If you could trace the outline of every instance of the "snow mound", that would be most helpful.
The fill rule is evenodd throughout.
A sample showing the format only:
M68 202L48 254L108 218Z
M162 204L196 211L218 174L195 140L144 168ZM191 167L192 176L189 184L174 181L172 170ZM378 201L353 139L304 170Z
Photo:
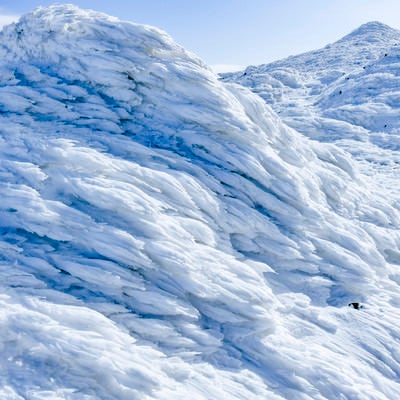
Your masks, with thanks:
M399 297L400 223L399 204L389 202L384 193L375 193L367 177L360 175L349 156L334 145L312 142L282 123L278 116L257 96L236 85L220 82L210 69L155 28L125 22L94 12L62 5L37 9L0 33L0 221L1 327L0 395L7 399L172 399L261 399L328 399L345 398L390 399L400 395L398 380L400 367L396 346ZM357 301L366 306L361 310L350 309L346 304ZM282 75L295 88L299 82Z

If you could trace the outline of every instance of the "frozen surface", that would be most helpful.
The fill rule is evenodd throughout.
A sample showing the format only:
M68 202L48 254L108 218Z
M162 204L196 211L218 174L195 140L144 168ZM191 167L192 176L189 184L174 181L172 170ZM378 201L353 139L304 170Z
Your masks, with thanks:
M36 10L0 33L0 320L0 397L6 399L321 399L394 399L400 397L399 307L400 303L400 204L383 189L377 192L373 176L362 175L352 158L336 145L311 141L283 123L276 113L260 98L238 85L221 82L206 65L177 45L162 31L67 6L55 6ZM359 311L347 306L351 301L364 304ZM287 84L298 85L289 75Z
M377 185L385 184L385 190L400 195L396 182L400 172L400 31L391 28L379 22L372 22L365 24L340 40L321 49L295 56L269 64L249 67L242 72L226 74L221 78L225 81L233 81L250 88L264 98L286 123L310 138L328 142L333 142L352 154L359 163L360 170L376 178Z

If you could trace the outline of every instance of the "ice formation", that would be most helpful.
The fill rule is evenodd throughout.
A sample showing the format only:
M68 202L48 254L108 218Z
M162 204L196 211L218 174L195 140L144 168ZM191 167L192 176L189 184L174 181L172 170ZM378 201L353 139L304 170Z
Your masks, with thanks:
M158 29L126 22L98 13L60 5L37 9L0 32L0 267L1 281L0 304L0 398L5 399L301 399L393 399L400 396L400 355L398 347L400 236L400 206L385 190L377 191L373 176L360 173L357 161L335 144L312 141L290 127L258 96L237 84L223 82L205 65ZM350 302L361 302L363 309L347 307Z

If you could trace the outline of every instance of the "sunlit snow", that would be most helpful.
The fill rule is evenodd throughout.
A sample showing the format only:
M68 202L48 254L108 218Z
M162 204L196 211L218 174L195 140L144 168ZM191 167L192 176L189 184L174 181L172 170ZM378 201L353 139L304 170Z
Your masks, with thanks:
M321 49L260 66L252 66L241 72L223 75L223 81L234 81L250 88L261 96L279 115L286 123L305 135L314 139L335 143L353 155L364 173L375 177L376 185L383 186L387 194L393 193L396 198L399 194L397 179L400 173L400 126L399 122L400 94L400 31L391 28L379 22L371 22L363 25L340 40Z
M400 204L383 190L376 191L374 176L364 175L350 155L334 144L312 141L290 127L259 97L239 85L221 82L209 67L174 43L168 35L155 28L125 22L68 5L37 9L0 33L0 226L1 234L0 351L0 399L14 399L392 399L400 397L400 362L398 322L400 315ZM357 310L347 304L359 301L363 307Z

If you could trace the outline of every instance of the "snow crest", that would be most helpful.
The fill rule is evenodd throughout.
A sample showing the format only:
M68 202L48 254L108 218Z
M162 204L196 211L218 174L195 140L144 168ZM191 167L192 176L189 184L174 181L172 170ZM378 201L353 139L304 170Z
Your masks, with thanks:
M400 206L373 190L372 181L360 174L348 154L334 145L310 141L285 124L259 97L236 85L223 83L198 59L174 43L169 36L155 28L130 23L69 5L37 9L0 33L0 220L1 328L0 395L7 399L188 399L334 399L341 398L392 399L400 395L398 380L400 367L395 345L399 336L393 323L399 316ZM280 77L296 89L299 81L281 71ZM361 310L350 309L347 304L356 301L364 304Z

